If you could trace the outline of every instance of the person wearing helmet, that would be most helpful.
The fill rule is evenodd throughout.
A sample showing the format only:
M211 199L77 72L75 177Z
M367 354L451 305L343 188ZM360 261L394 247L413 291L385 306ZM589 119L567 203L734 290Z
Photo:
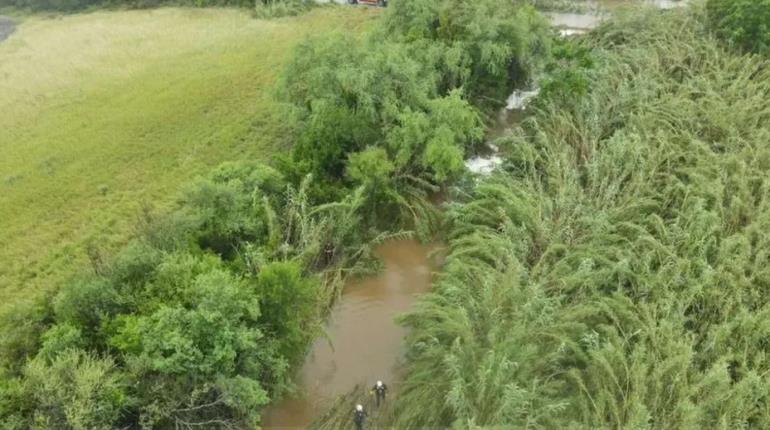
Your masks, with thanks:
M383 382L378 380L374 386L373 391L375 394L377 407L379 407L381 403L385 401L386 396L388 388Z
M361 404L357 404L355 408L354 415L353 419L357 430L363 430L365 421L367 416L367 414Z

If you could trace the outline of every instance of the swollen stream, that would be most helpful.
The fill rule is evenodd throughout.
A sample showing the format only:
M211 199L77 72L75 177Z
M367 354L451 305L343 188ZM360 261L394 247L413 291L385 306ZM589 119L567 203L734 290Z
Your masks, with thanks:
M315 341L305 362L297 377L297 383L303 395L299 398L285 400L268 408L263 415L263 428L268 429L304 428L333 401L335 397L350 391L358 384L374 385L377 380L382 380L389 384L392 391L397 389L397 371L403 355L403 339L406 333L404 328L394 322L395 317L408 311L418 296L430 289L432 274L439 264L429 256L436 247L423 245L414 240L388 241L375 251L384 264L384 270L377 275L361 279L352 279L345 286L343 295L333 309L328 322L327 332L328 338L320 338Z
M399 240L386 243L377 249L377 254L384 264L384 270L376 276L348 281L340 298L331 313L326 330L327 336L316 340L296 378L296 383L302 396L281 401L267 408L262 417L263 429L304 429L329 406L337 396L348 393L359 384L372 385L378 380L383 380L394 391L398 391L399 367L403 360L405 329L394 322L397 316L409 311L419 295L430 290L433 273L440 265L429 257L437 247L423 245L413 240ZM514 91L488 133L488 140L493 140L504 135L520 121L528 104L537 94L537 88ZM549 13L552 23L565 36L584 33L598 26L605 15ZM491 173L502 161L495 146L490 144L487 153L467 160L466 165L471 172L482 175ZM600 11L640 3L632 0L602 0L593 2ZM687 0L645 0L659 8L668 8L685 4Z

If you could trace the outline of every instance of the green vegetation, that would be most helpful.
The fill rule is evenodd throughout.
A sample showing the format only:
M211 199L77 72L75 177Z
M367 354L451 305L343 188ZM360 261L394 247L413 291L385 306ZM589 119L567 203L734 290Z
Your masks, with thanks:
M96 188L104 197L126 179L100 162L101 143L118 141L102 151L121 151L129 161L135 136L173 138L178 142L245 142L240 161L227 162L183 187L173 208L161 215L142 211L130 242L112 256L109 247L88 246L90 267L41 298L5 313L0 321L0 426L11 429L204 428L256 428L264 405L292 391L291 369L300 363L345 277L371 268L373 245L408 228L428 237L443 227L450 253L435 288L403 321L409 328L406 378L395 401L370 418L371 428L770 428L770 363L765 352L770 335L769 268L770 70L764 58L727 50L715 35L738 44L754 23L715 19L716 3L673 12L639 11L611 21L582 39L551 42L547 25L526 1L395 0L369 33L321 33L299 44L287 62L280 52L255 48L249 32L263 27L262 38L286 50L297 37L353 18L355 29L373 12L318 11L298 19L252 22L220 41L205 34L176 59L159 54L142 69L124 58L111 73L90 72L99 84L80 95L87 101L50 107L22 103L30 94L79 95L69 86L11 72L9 106L20 106L3 120L19 129L34 112L44 118L6 143L14 157L0 166L28 166L53 130L78 131L90 102L102 108L98 126L61 143L60 158L82 141L99 156L83 158L81 168L44 164L58 185L86 170L116 179ZM514 84L529 81L541 75L542 92L528 117L514 132L496 142L505 156L504 170L479 181L463 180L465 155L483 139L483 114L501 101ZM144 97L163 95L171 72L192 64L202 71L201 82L224 82L221 90L193 98L190 83L179 96L190 109L146 108L133 118L127 86L153 82ZM320 429L349 427L349 401L363 390L359 386L317 423ZM438 220L426 196L439 188L453 195L444 220ZM212 110L223 124L239 124L215 136L206 120ZM285 150L270 167L255 155L265 148ZM20 174L5 185L37 190L41 185ZM17 219L34 219L57 203L53 198ZM211 150L190 171L232 154ZM210 101L221 96L241 101L231 108ZM240 66L235 76L212 51ZM150 174L163 175L170 166L161 159ZM78 70L61 74L64 82L78 82ZM265 92L276 82L281 105ZM105 109L108 95L126 103ZM166 196L171 180L159 184L156 192ZM24 208L21 193L7 201ZM285 64L279 80L268 71ZM182 133L172 125L195 121ZM46 197L62 192L50 183ZM740 47L762 53L762 45ZM210 63L189 63L199 56Z
M167 211L181 185L222 162L239 157L258 159L292 143L292 122L273 95L277 78L294 45L309 35L348 28L354 34L369 24L379 11L367 8L319 8L301 17L271 21L253 20L248 13L232 10L162 9L149 11L103 12L69 16L59 19L27 18L12 37L0 44L0 153L0 234L4 240L0 252L0 289L6 305L53 289L89 260L83 250L95 243L104 252L111 253L127 242L143 206L153 206L155 211Z
M380 228L395 228L412 224L420 217L419 202L431 185L442 185L457 178L464 170L463 162L469 149L480 142L483 136L482 112L470 101L504 99L513 82L527 80L541 64L549 33L545 20L530 7L513 3L503 8L496 1L459 2L455 0L393 1L382 23L366 38L361 40L340 35L313 39L300 46L283 79L283 94L294 106L301 128L291 160L285 160L284 167L294 178L312 174L316 180L311 193L319 202L344 195L353 186L362 185L371 204L366 221Z
M708 0L707 7L710 22L718 36L748 52L766 54L770 52L770 0Z
M534 114L513 134L499 143L507 149L505 171L460 195L448 214L452 225L448 240L451 252L436 288L404 321L410 328L408 377L396 404L396 428L769 428L770 362L767 358L770 227L769 187L770 71L764 61L725 52L710 35L704 9L639 13L609 23L561 56L561 64L587 80L587 85L552 87L537 103Z
M257 0L254 15L255 17L265 19L292 16L296 16L306 12L319 5L315 0Z
M308 180L295 189L278 171L254 162L225 163L206 178L201 178L183 193L178 209L170 215L143 219L138 237L113 258L93 256L91 270L65 284L59 292L35 311L24 309L4 316L1 363L4 378L0 387L0 422L4 428L193 428L255 428L263 405L291 390L289 369L302 360L308 343L318 334L322 315L339 285L343 270L349 271L372 254L368 244L377 238L360 237L360 205L355 196L332 205L314 206L307 199ZM24 321L25 329L19 329L18 321Z
M462 87L466 94L479 105L485 104L483 96L499 99L501 95L507 96L515 85L526 83L538 71L540 64L547 55L550 29L546 20L536 13L534 8L525 6L526 2L513 2L505 6L494 0L481 0L470 2L459 0L416 0L394 2L380 36L410 44L410 54L438 73L438 89L443 92Z
M184 188L173 211L167 215L142 214L134 240L114 256L108 256L98 247L89 248L90 270L66 283L50 297L4 315L0 363L4 378L0 390L0 423L9 428L252 428L258 425L260 411L269 401L291 391L289 369L300 362L343 278L371 261L371 246L408 225L429 233L433 216L425 192L445 185L462 174L465 151L482 139L481 113L465 97L465 93L504 96L495 76L510 78L529 76L536 65L534 46L546 46L546 25L530 8L512 4L497 11L511 22L500 22L496 31L462 33L457 24L479 28L492 14L491 2L485 0L444 22L437 32L418 35L399 19L409 2L396 3L380 26L364 38L320 35L302 44L286 67L279 93L291 105L286 111L286 140L296 136L294 148L272 168L254 161L226 163ZM431 19L457 2L447 0L419 19ZM526 38L510 30L509 26L533 30ZM455 64L437 53L450 48ZM383 31L392 31L394 42L383 42ZM479 48L491 57L475 55Z

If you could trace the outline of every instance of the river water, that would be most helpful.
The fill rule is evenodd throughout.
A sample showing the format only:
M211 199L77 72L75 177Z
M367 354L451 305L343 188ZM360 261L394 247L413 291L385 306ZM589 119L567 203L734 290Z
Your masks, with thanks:
M267 408L262 418L264 429L287 429L304 428L333 401L336 396L347 393L358 384L373 385L379 378L395 390L399 365L403 357L403 339L406 333L404 328L394 322L395 317L408 311L420 294L429 291L433 273L438 267L438 257L430 258L437 246L425 246L414 240L389 241L377 248L376 254L384 262L384 270L377 275L360 279L351 279L346 285L342 296L332 310L327 327L327 338L320 338L315 341L303 366L298 373L296 382L303 394L300 398L287 399Z

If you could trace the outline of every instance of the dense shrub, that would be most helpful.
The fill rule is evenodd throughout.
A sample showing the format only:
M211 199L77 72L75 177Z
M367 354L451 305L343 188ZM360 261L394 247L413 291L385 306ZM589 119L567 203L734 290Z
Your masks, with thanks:
M231 256L240 241L254 240L265 235L267 230L266 219L262 202L267 195L274 204L285 186L285 182L277 171L269 167L253 163L225 163L206 178L200 178L186 189L180 201L184 208L184 213L195 222L196 240L202 247L211 249L224 256Z
M257 292L265 328L269 333L281 342L281 353L295 364L304 358L304 352L307 345L312 339L315 333L313 327L307 324L316 322L305 318L298 318L297 315L314 315L318 301L318 281L303 277L301 266L293 262L274 262L263 267L258 276L256 282Z
M252 162L225 163L184 191L172 219L184 219L185 228L177 228L174 223L148 222L141 235L114 257L98 265L95 272L76 277L56 294L49 304L24 315L6 314L3 323L9 335L3 337L0 394L0 425L4 428L56 428L87 429L110 428L252 428L257 425L262 407L288 390L290 364L300 361L310 340L316 335L320 313L328 299L312 271L320 268L347 267L363 254L357 205L345 202L318 207L309 204L306 197L307 180L296 189L275 170Z
M323 187L352 187L371 182L362 176L369 174L382 175L380 170L369 171L348 167L352 160L360 164L366 159L364 152L379 148L378 154L389 168L388 183L397 194L412 187L416 178L441 183L458 176L464 169L463 161L468 148L481 140L483 129L479 113L457 90L443 95L438 93L436 72L412 58L407 45L372 41L361 41L337 35L328 38L311 40L298 48L286 71L283 82L283 95L294 107L300 119L300 137L293 152L291 165L300 171L299 177L311 172L317 181L311 190L313 196L324 195ZM390 193L391 198L385 201L380 216L370 220L404 221L393 215L399 206L397 196Z
M299 138L286 171L288 177L301 178L312 172L316 181L311 188L311 197L318 200L355 186L363 186L370 191L363 194L371 202L377 201L378 211L369 211L366 220L382 228L406 224L413 215L416 198L427 184L443 185L457 178L464 170L464 160L469 150L483 139L482 114L469 100L503 100L514 83L526 81L540 66L548 45L547 23L525 2L462 2L446 0L393 1L380 27L363 40L340 35L308 41L298 48L283 77L282 96L292 104L299 119ZM373 193L375 183L382 188Z
M393 0L380 37L411 44L411 55L439 72L439 87L442 93L462 87L469 97L479 103L484 103L484 97L501 98L509 94L514 85L526 83L537 71L547 57L549 42L549 23L525 1L476 0L471 2L462 0Z
M594 65L594 60L590 49L582 45L581 41L575 41L571 39L563 39L556 42L552 50L551 59L544 68L545 72L539 83L541 92L535 102L540 104L547 103L559 104L566 109L579 103L589 90L589 76Z
M707 9L710 23L716 34L721 38L735 45L748 52L767 54L770 50L770 0L708 0Z
M509 139L505 172L483 181L450 209L447 264L435 288L404 321L410 327L407 376L397 400L394 428L511 428L628 429L770 428L770 362L768 358L770 263L770 181L768 177L770 122L770 68L759 58L726 53L708 36L706 18L697 7L693 11L642 12L605 25L585 41L593 60L582 97L565 109L559 96L539 101L534 113Z
M54 428L80 430L101 429L106 430L115 428L127 401L125 382L111 359L102 359L75 348L60 352L55 358L48 360L41 357L30 362L25 369L24 394L32 399L36 405L33 421L33 428Z

